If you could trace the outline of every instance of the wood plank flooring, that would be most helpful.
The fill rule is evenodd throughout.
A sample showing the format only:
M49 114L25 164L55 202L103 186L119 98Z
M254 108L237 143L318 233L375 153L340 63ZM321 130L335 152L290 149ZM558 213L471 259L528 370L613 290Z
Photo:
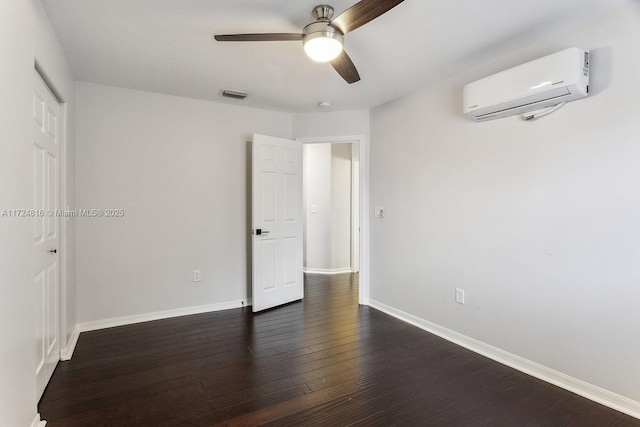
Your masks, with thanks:
M504 366L368 307L357 305L357 275L346 274L333 276L306 275L305 300L254 315L249 308L221 311L82 333L71 361L60 363L40 403L39 410L48 427L97 426L292 426L309 425L332 426L618 426L640 426L640 421Z

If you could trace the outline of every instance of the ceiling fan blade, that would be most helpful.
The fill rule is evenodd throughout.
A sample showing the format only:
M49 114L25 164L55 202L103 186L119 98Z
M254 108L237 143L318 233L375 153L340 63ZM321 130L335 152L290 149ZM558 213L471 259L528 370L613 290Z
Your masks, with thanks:
M385 13L402 2L404 0L361 0L331 21L331 24L337 27L344 34L354 30Z
M241 34L219 35L214 36L215 40L220 41L239 41L243 42L260 41L298 41L302 40L303 34L293 33L258 33L256 34Z
M356 82L360 80L359 74L355 66L350 58L343 49L339 56L335 59L330 62L333 67L347 83L351 84Z

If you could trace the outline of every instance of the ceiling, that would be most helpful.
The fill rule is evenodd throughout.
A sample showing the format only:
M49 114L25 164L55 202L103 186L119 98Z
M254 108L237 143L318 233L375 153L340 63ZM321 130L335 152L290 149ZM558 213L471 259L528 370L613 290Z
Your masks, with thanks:
M213 34L277 32L300 32L305 25L313 21L311 13L318 0L41 0L67 55L76 80L218 102L224 102L287 112L320 112L319 102L330 102L332 110L368 109L440 80L448 75L513 50L539 39L562 31L634 0L432 0L407 0L382 16L345 36L345 49L358 69L362 80L349 86L328 64L314 63L304 53L300 42L215 42ZM229 100L218 95L222 88L249 93L245 101ZM336 16L354 4L357 0L331 0Z

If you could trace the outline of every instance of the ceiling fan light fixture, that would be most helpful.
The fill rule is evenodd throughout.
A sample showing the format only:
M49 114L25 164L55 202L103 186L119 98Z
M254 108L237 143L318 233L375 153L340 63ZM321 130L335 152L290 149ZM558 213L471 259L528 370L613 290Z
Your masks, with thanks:
M344 35L376 19L404 1L405 0L360 0L333 19L334 9L329 5L323 4L315 6L312 13L316 20L305 27L301 33L266 33L214 35L215 40L224 42L228 41L241 42L254 41L258 42L269 41L302 41L304 50L311 59L318 62L329 62L334 69L349 85L360 81L360 76L352 60L343 49Z
M306 54L313 60L317 62L327 62L332 60L339 56L343 49L343 37L342 33L327 22L316 22L309 25L305 28L302 42Z

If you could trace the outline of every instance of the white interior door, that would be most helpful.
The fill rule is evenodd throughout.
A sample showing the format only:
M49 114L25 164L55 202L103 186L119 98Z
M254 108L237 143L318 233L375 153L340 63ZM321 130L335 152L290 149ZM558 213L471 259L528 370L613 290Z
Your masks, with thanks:
M33 123L33 152L34 194L32 215L34 219L34 278L36 290L37 308L36 352L37 356L36 377L38 397L41 396L59 360L59 253L59 227L57 214L59 194L59 156L60 152L59 129L60 106L36 71L34 70Z
M255 134L253 138L252 153L252 308L254 312L270 308L303 298L303 257L302 142Z

